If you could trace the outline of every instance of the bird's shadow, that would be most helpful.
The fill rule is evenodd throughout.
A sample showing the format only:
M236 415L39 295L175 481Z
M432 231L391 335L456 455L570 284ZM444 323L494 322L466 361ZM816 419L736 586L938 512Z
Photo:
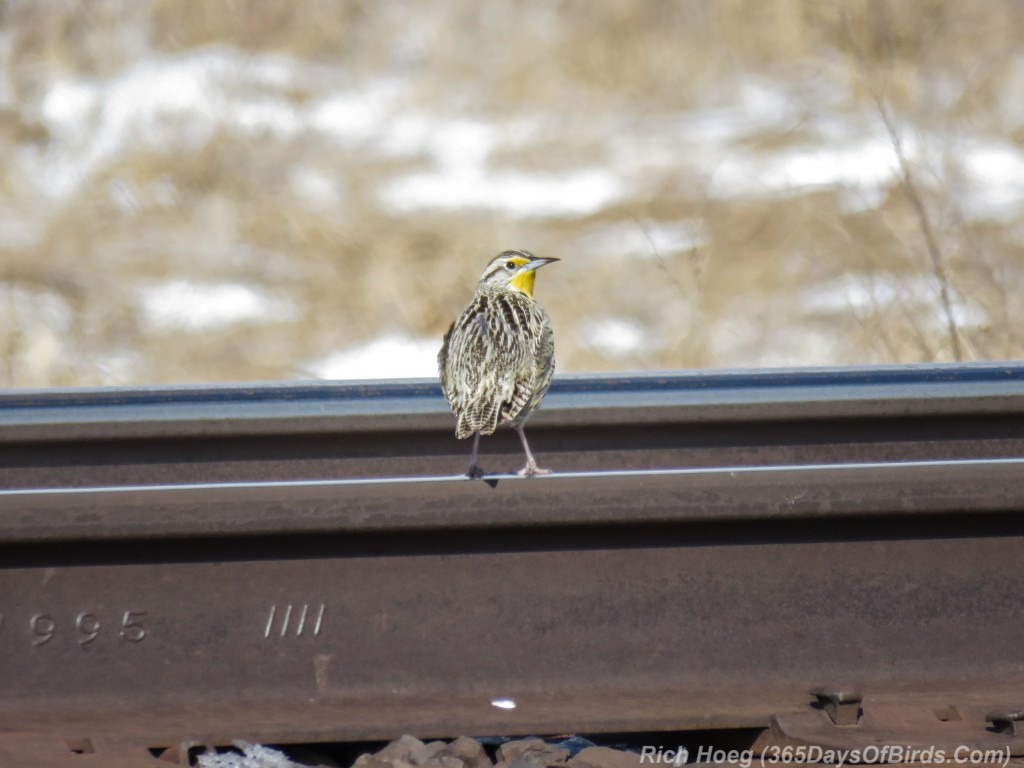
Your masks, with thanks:
M492 489L497 487L499 479L492 476L487 476L483 468L474 463L469 469L465 475L470 479L479 479L491 487Z
M474 464L467 472L465 476L469 479L474 480L478 479L481 480L493 489L497 487L500 478L492 476L487 476L482 467Z

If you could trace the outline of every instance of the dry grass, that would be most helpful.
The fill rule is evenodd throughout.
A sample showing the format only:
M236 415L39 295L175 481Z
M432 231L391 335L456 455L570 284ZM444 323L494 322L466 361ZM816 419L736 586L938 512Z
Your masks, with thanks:
M963 155L977 136L1020 151L1024 142L1024 115L1014 104L1024 84L1024 4L1013 0L817 0L676 0L485 4L448 0L428 4L273 0L15 1L0 5L0 154L14 160L0 164L0 385L24 386L287 378L308 375L310 361L388 333L438 338L464 302L486 258L504 247L524 247L565 260L542 273L537 289L555 321L561 371L1012 358L1024 354L1024 204L996 216L972 214L980 180ZM46 110L55 83L103 83L147 62L175 62L200 51L238 51L254 63L280 61L308 67L309 78L275 84L242 77L235 91L255 103L266 96L302 109L331 89L357 94L371 82L402 84L392 115L430 115L441 132L464 120L470 134L452 133L449 151L472 153L472 125L495 130L486 164L495 179L546 172L552 179L593 168L642 169L627 177L621 195L584 213L530 213L470 206L402 210L387 206L382 190L439 163L429 151L381 152L372 136L346 143L312 130L246 129L222 122L195 140L188 114L166 117L163 141L123 135L121 150L100 157L73 193L55 198L35 174L78 151ZM824 118L849 126L874 120L876 141L889 148L895 173L862 205L844 184L784 188L755 179L735 195L716 191L724 170L706 170L676 136L695 129L686 120L742 103L751 82L785 89L799 109L789 118L741 126L727 158L772 160L807 146ZM139 292L174 280L245 285L268 297L280 311L216 326L156 323L146 313ZM608 342L616 327L641 332L647 340L637 348ZM683 226L693 241L664 245L657 233Z

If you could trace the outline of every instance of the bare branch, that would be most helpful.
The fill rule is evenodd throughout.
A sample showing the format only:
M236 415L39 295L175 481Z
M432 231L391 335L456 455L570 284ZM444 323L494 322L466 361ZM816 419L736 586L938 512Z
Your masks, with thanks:
M902 184L915 211L939 290L941 307L946 324L952 353L955 360L959 362L963 359L961 342L951 297L950 282L945 266L945 261L929 215L914 179L912 168L904 149L901 137L883 95L876 86L877 79L872 77L867 61L854 36L845 8L842 15L845 35L861 69L864 79L888 134L900 168Z
M901 180L916 214L931 262L933 273L939 288L940 299L954 358L957 362L963 359L959 332L952 304L949 278L945 266L944 258L937 239L929 216L915 182L910 164L905 153L899 133L884 101L879 94L872 92L876 105L890 138L901 169Z

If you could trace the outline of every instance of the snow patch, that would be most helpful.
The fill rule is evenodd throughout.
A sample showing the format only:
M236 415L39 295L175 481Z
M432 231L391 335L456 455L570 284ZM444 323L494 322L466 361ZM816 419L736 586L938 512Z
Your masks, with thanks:
M799 304L810 314L868 313L892 307L901 307L913 312L916 318L936 329L945 329L946 319L942 305L939 285L934 278L923 276L901 278L888 274L873 275L847 274L826 283L805 290ZM952 292L950 303L954 322L960 327L979 327L989 321L983 308L968 298Z
M562 175L517 173L507 172L489 174L483 168L465 166L412 175L391 184L382 191L381 197L385 205L396 211L436 208L476 208L501 211L522 216L584 215L597 212L621 196L622 186L612 173L602 170L583 170Z
M1024 150L1003 140L984 143L976 143L965 152L963 160L970 191L960 202L969 218L987 218L1001 220L1009 219L1019 215L1024 211Z
M701 225L695 219L669 222L627 222L598 227L586 233L578 242L578 248L588 254L613 257L626 256L653 258L691 250L706 245L707 241L701 230Z
M643 348L648 337L646 331L639 323L616 317L601 317L588 320L583 325L585 343L598 350L610 356L617 357L624 357L634 353Z
M316 378L345 380L411 378L434 378L438 377L437 356L442 340L417 338L399 335L386 335L359 346L331 354L306 367Z
M182 330L191 331L204 330L249 321L277 321L294 318L297 311L291 302L248 285L237 283L201 283L184 280L171 280L159 284L143 287L140 291L140 304L144 321L149 328L155 330Z

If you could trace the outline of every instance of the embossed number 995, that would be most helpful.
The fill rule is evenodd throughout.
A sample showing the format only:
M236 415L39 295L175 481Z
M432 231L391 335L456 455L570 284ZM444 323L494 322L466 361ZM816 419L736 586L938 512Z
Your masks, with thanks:
M99 614L91 612L81 612L65 623L60 622L51 615L43 613L35 613L29 618L28 625L32 639L32 645L36 647L44 646L62 632L71 632L79 645L86 646L99 638L101 634L111 635L123 642L136 643L142 642L147 636L147 629L142 623L148 612L125 610L119 622L113 619L105 620ZM0 631L4 628L4 615L0 613Z

